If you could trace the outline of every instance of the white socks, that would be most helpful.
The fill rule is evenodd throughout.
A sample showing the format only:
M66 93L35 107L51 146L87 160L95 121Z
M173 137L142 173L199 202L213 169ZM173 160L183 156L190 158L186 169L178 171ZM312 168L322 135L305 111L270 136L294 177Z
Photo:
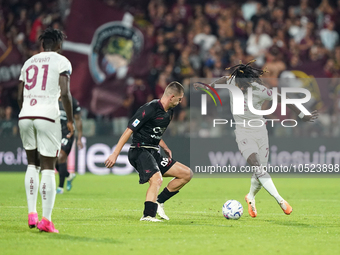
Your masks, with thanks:
M261 183L263 187L267 190L267 192L271 195L276 199L279 204L283 199L279 194L269 174L267 173L263 174L265 175L259 175L262 177L258 177L259 182Z
M28 213L35 213L37 212L36 208L38 191L39 189L39 175L40 167L36 168L36 166L34 165L28 165L27 168L25 176L25 188L26 192L28 209Z
M255 175L256 174L253 174L251 179L251 183L250 190L248 194L248 199L252 200L255 199L256 194L259 192L262 186L261 183L260 183Z
M40 186L40 193L42 198L42 202L43 216L44 217L51 221L52 210L54 206L56 191L55 174L54 170L42 170L42 176ZM25 178L25 185L27 200L28 209L28 213L35 213L37 212L36 208L38 192L39 188L39 176L40 168L33 165L28 165L27 168Z
M43 214L42 216L46 218L50 221L51 221L51 216L54 205L56 193L55 172L54 170L42 170L42 175L40 187L40 192L42 199L42 204Z

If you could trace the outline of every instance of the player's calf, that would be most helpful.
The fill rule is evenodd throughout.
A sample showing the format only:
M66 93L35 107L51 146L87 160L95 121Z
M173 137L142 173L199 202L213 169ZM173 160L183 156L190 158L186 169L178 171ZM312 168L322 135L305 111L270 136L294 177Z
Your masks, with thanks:
M164 173L163 177L175 177L174 179L170 181L167 187L169 191L174 192L179 190L192 179L193 175L193 171L188 167L178 162L176 162L168 171Z
M158 204L154 202L156 202L157 195L162 184L163 179L160 173L161 172L156 172L149 180L150 187L148 189L146 196L146 200L144 204L145 205L143 213L143 216L141 220L143 220L143 218L149 218L147 217L155 218L157 211Z

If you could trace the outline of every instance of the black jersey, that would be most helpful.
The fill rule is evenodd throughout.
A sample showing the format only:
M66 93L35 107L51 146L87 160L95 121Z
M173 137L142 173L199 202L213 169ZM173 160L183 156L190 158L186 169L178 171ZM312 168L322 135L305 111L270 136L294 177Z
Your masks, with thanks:
M57 101L59 102L60 118L61 125L62 129L62 134L66 134L70 132L69 131L67 127L67 115L64 108L61 100ZM81 110L81 108L79 105L78 101L73 97L72 96L72 101L73 115L79 114Z
M167 128L173 116L173 111L174 110L170 109L166 112L161 104L160 100L156 99L140 107L134 115L129 121L128 126L133 132L132 144L149 145L153 145L158 146L163 134Z

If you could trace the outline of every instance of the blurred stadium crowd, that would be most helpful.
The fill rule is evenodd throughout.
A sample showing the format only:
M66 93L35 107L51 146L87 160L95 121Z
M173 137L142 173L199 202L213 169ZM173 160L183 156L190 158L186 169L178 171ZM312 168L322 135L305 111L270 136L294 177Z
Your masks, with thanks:
M340 133L339 127L340 93L340 48L339 44L340 22L340 0L302 0L298 1L288 0L238 1L159 0L141 1L101 0L110 6L116 6L132 13L138 26L145 31L149 47L153 48L148 60L150 68L149 76L135 78L125 97L124 105L126 109L124 118L128 119L141 105L154 98L159 98L170 81L177 80L185 86L186 96L180 107L176 108L175 122L170 126L170 135L186 135L189 131L189 90L190 78L197 77L214 78L226 75L225 68L239 63L240 59L244 63L254 59L258 68L267 68L268 72L265 77L270 78L266 84L269 88L280 86L278 78L296 77L303 78L322 78L327 81L319 84L315 92L315 107L321 113L319 122L309 127L307 132L304 125L294 131L294 135L339 137ZM23 62L28 58L40 50L37 40L41 31L48 26L63 29L67 26L67 20L72 0L37 1L29 0L0 0L0 48L5 46L3 42L5 37L10 47L16 47L20 53ZM0 136L18 136L17 122L18 108L16 101L16 87L4 88L0 85ZM122 131L115 122L115 116L98 116L83 108L84 134L88 136L118 134ZM269 130L273 135L282 136L292 135L293 131L285 132L279 129ZM0 65L2 60L0 55ZM277 118L281 116L271 116Z

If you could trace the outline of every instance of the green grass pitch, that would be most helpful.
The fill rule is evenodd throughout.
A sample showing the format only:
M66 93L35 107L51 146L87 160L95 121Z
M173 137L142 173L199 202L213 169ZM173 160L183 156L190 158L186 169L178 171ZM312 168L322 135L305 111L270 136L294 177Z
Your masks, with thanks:
M339 178L277 178L273 180L280 193L293 207L293 214L287 217L274 200L265 190L261 190L257 196L258 217L253 219L249 216L244 198L249 189L250 178L195 178L174 197L166 203L165 209L171 220L158 223L140 222L147 185L138 185L138 175L120 176L99 176L88 174L75 178L73 190L57 196L52 218L60 234L41 233L36 229L29 229L27 225L27 210L24 186L24 173L0 173L0 254L50 255L57 254L177 254L295 254L340 254L340 217ZM240 200L244 208L244 214L238 221L226 220L221 213L222 204L229 199ZM38 201L38 212L41 219L41 199L39 194ZM164 187L170 179L164 178Z

